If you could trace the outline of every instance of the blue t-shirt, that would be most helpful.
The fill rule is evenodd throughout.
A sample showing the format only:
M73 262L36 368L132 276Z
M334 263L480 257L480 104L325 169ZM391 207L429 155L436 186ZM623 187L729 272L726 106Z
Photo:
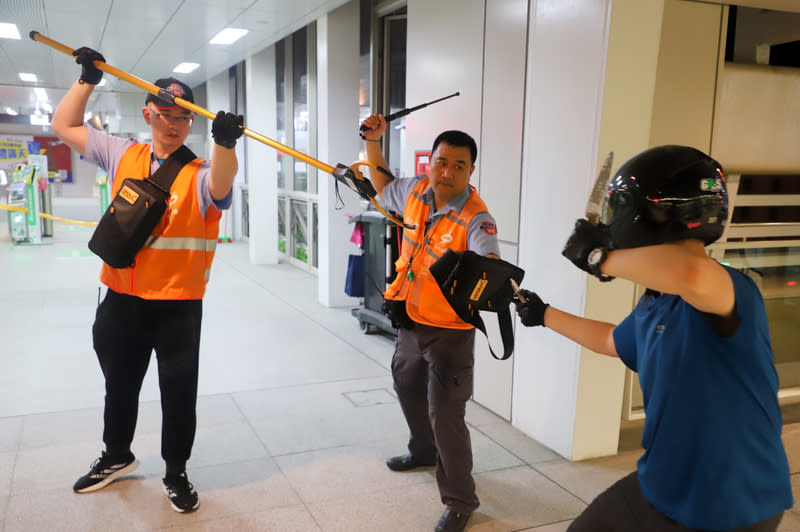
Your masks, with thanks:
M645 451L637 466L641 489L648 501L660 512L687 526L700 529L723 530L750 525L792 507L793 503L788 462L781 438L782 419L777 397L778 382L763 299L754 282L739 271L726 267L733 281L739 326L731 337L719 336L704 315L677 296L665 294L658 297L643 296L635 310L613 330L615 346L621 360L639 375L646 415L642 444Z

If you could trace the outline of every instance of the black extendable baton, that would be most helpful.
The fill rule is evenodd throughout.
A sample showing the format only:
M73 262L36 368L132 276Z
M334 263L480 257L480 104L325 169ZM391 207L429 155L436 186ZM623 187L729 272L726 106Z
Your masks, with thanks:
M432 104L460 95L460 91L455 93L411 108L406 108L386 116L384 118L387 123L391 121L405 116L411 113L424 108ZM369 130L363 123L360 127L360 135L363 140L364 138L363 131Z

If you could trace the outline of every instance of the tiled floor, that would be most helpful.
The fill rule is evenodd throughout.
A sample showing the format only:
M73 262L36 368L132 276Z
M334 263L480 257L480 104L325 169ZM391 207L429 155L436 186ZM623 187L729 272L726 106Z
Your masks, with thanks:
M387 456L404 452L408 432L392 390L389 364L394 344L388 336L363 334L348 309L327 309L316 303L316 278L288 265L255 266L248 264L246 244L220 244L205 302L196 444L188 471L201 496L200 510L183 516L172 511L161 491L162 462L159 453L160 415L156 374L151 370L142 389L140 418L133 449L142 464L134 474L94 494L76 495L70 488L101 450L103 380L91 347L90 329L97 300L99 261L84 248L91 229L56 223L55 236L39 246L15 246L9 242L4 213L0 213L0 318L3 334L0 380L0 531L212 530L217 531L431 531L442 510L431 470L393 474L383 465ZM602 489L634 468L639 451L574 464L565 460L473 402L468 409L480 505L467 530L561 532ZM92 201L54 199L56 215L84 219L95 210ZM800 425L788 425L784 432L793 472L800 472ZM800 513L787 512L780 531L800 531ZM800 490L800 474L793 476L795 488Z

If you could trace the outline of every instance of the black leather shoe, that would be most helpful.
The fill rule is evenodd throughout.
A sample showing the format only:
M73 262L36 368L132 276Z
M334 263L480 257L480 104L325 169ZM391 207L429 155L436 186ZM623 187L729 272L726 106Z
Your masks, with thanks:
M388 468L394 471L406 471L421 467L430 467L435 465L435 460L427 461L419 460L410 453L409 454L393 457L387 460L386 464Z
M447 508L442 515L435 528L435 532L460 532L464 530L471 514L468 514L456 512L449 508Z

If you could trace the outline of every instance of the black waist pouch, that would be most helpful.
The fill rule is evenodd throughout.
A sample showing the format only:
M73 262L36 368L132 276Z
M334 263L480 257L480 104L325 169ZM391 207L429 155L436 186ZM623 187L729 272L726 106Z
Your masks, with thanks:
M496 358L502 360L509 357L513 350L514 342L512 321L509 307L514 295L511 279L520 285L525 271L515 265L497 258L491 258L479 255L471 251L457 252L448 249L429 269L440 288L445 298L461 319L474 326L486 335L485 325L478 311L482 310L497 313L500 331L504 347L503 357L498 357L489 344L490 353Z
M126 268L133 265L135 256L143 246L158 224L167 208L167 201L170 196L169 190L174 180L184 165L197 157L187 147L182 146L169 157L150 178L144 179L127 178L123 182L118 192L101 219L88 244L88 248L112 268Z
M391 300L385 299L382 305L382 310L385 315L389 317L392 325L395 329L412 329L414 326L414 321L409 317L407 313L405 300Z

